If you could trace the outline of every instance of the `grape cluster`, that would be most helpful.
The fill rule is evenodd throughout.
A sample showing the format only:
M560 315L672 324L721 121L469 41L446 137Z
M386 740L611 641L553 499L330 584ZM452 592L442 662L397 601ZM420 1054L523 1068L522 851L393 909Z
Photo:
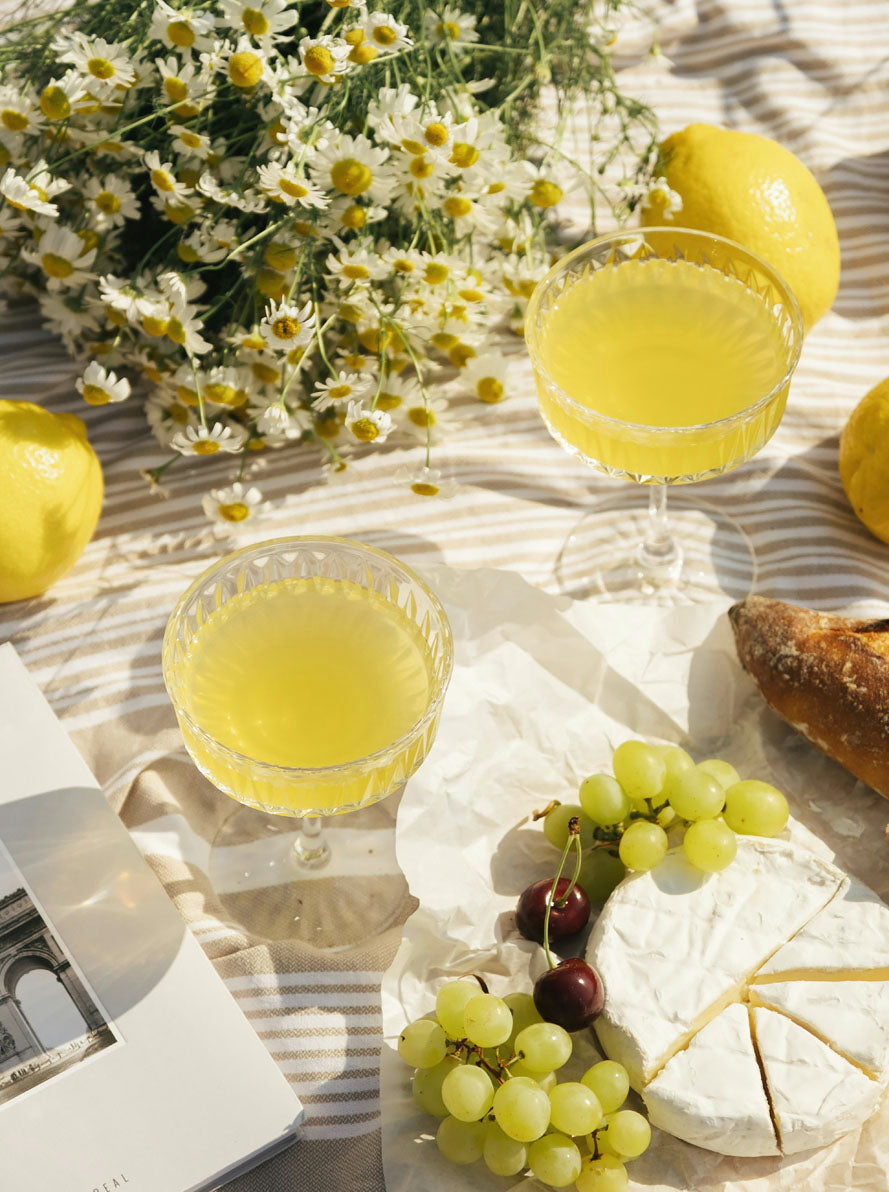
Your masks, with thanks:
M625 1068L610 1060L592 1065L578 1081L559 1081L556 1074L572 1056L573 1045L569 1032L541 1018L530 995L516 992L500 998L482 990L475 980L463 979L446 983L437 994L435 1015L408 1024L399 1038L398 1049L403 1060L415 1069L412 1085L413 1098L421 1109L441 1120L436 1133L437 1148L446 1159L460 1165L482 1160L496 1175L515 1176L527 1169L544 1185L558 1189L573 1185L578 1192L619 1192L628 1186L625 1160L642 1154L650 1142L650 1127L644 1115L622 1107L630 1086Z
M678 746L661 746L630 739L615 750L612 763L613 774L599 773L587 777L580 783L578 804L556 804L547 810L543 824L546 837L559 849L567 838L572 817L579 817L581 844L587 849L578 882L592 902L602 903L626 870L646 871L659 864L674 837L683 831L682 848L690 863L704 872L718 872L732 862L737 850L737 835L775 836L785 828L789 813L786 797L774 787L758 780L741 780L733 765L720 759L709 759L696 764L688 753Z

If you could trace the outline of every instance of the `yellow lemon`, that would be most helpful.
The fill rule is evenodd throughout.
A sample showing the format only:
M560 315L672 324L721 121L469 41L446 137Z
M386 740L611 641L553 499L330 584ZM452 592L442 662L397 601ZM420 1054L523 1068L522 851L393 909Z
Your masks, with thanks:
M801 308L807 330L832 306L839 285L840 253L836 227L827 199L813 175L787 148L763 136L695 123L667 138L660 147L666 160L665 176L670 187L679 194L683 205L672 221L679 225L727 237L758 254L778 271L793 291ZM661 205L644 209L641 222L649 226L664 222Z
M872 388L853 411L842 433L840 443L839 468L843 487L855 513L867 528L879 539L889 543L889 377Z
M0 400L0 604L41 594L76 562L95 529L102 501L103 482L100 464L88 441L84 422L74 414L53 414L29 402Z

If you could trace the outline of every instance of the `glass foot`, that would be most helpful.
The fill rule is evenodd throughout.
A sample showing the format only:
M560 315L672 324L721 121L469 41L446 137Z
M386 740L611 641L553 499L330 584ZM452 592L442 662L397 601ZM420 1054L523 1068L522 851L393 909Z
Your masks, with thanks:
M668 519L677 550L658 559L640 549L650 522L644 493L636 488L597 503L577 524L563 546L556 561L555 574L560 591L572 597L669 606L702 602L719 598L744 599L756 586L757 565L750 538L737 522L714 505L676 489L670 489Z
M393 799L322 821L323 834L313 832L319 821L305 821L309 831L300 833L300 820L265 814L252 808L240 807L224 822L211 847L209 879L234 925L255 941L296 940L325 951L344 950L369 941L390 926L407 918L412 906L407 884L399 869L395 853Z

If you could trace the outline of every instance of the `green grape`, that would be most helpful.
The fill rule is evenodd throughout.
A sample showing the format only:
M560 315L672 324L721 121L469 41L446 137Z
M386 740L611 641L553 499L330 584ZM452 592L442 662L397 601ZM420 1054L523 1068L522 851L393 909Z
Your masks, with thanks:
M488 1121L485 1126L485 1137L483 1155L486 1165L495 1175L508 1176L519 1174L525 1167L527 1160L527 1149L524 1143L517 1141L506 1134L496 1122Z
M737 850L737 838L733 830L720 820L706 819L693 823L688 827L683 842L683 850L690 863L698 869L708 873L717 872L727 867L735 857Z
M542 1074L537 1073L533 1074L540 1087L549 1094L553 1088L557 1086L557 1077L555 1072L547 1072Z
M418 1069L415 1073L412 1082L412 1094L415 1102L423 1111L441 1119L449 1114L444 1104L441 1093L442 1082L447 1075L459 1065L459 1060L455 1057L448 1057L435 1067Z
M587 1086L596 1096L604 1113L612 1113L624 1103L629 1090L629 1080L627 1071L620 1063L606 1059L594 1065L585 1072L581 1079L581 1083Z
M651 1130L648 1121L643 1115L632 1110L619 1110L612 1117L607 1127L606 1136L612 1148L620 1155L627 1158L635 1158L642 1154L648 1147L651 1137Z
M679 817L689 821L712 818L721 811L724 803L724 794L722 786L714 777L697 767L682 775L671 785L669 793L669 803Z
M436 1017L450 1039L461 1039L465 1037L464 1018L464 1010L468 1001L479 993L480 988L477 982L468 980L457 980L443 985L437 994L435 1010Z
M628 1175L625 1167L621 1160L611 1155L603 1155L598 1158L588 1158L584 1160L580 1173L575 1182L576 1192L624 1192L628 1187Z
M726 790L725 822L736 833L761 836L775 836L783 830L788 821L789 809L785 796L773 786L757 780L746 780L735 784Z
M551 1123L558 1130L572 1136L585 1135L595 1130L601 1125L603 1118L602 1107L595 1093L584 1083L572 1081L555 1084L549 1091L551 1106Z
M543 826L544 833L548 841L561 852L569 835L569 823L574 816L580 820L580 834L582 847L587 847L594 842L594 831L595 825L579 804L559 804L544 817Z
M464 1122L452 1117L446 1117L441 1121L436 1134L436 1142L439 1150L446 1160L461 1165L467 1165L474 1162L482 1156L485 1137L485 1122Z
M464 1011L464 1031L467 1038L473 1043L484 1048L495 1047L507 1041L512 1029L512 1016L506 1003L497 996L486 993L478 993L465 1004Z
M528 1149L528 1164L533 1175L542 1183L550 1187L563 1188L574 1182L580 1173L582 1165L582 1158L580 1150L572 1139L561 1133L549 1133L531 1143Z
M446 1056L447 1044L445 1033L440 1024L432 1019L425 1018L416 1021L405 1027L398 1040L398 1053L409 1066L417 1068L431 1068L440 1063Z
M667 829L677 820L677 816L675 810L668 804L659 810L656 816L656 821L662 828Z
M513 1045L515 1038L525 1027L534 1023L543 1021L542 1017L537 1010L531 995L526 993L509 993L502 999L512 1013L512 1027L510 1036L506 1043Z
M554 1072L542 1072L530 1067L520 1058L510 1063L509 1072L511 1076L522 1076L531 1078L543 1086L543 1082L550 1076L556 1077Z
M612 764L615 777L629 798L641 800L653 798L662 790L666 775L666 765L660 749L637 740L630 740L618 746L614 753Z
M665 779L660 793L660 802L665 796L670 784L683 774L694 768L695 763L690 755L680 747L675 745L657 746L665 763Z
M601 826L609 826L621 822L630 811L630 802L617 780L608 774L601 773L586 777L580 784L579 793L581 807L592 822Z
M729 762L714 758L705 760L698 764L698 769L708 774L716 780L724 790L739 782L739 776L735 768Z
M555 1023L541 1022L526 1027L516 1038L515 1047L528 1068L540 1073L557 1070L563 1066L571 1056L573 1047L569 1033Z
M627 868L639 871L649 871L662 860L668 847L667 835L660 826L645 820L637 820L630 824L620 839L619 854L621 860Z
M597 849L583 857L580 875L578 881L593 905L602 905L625 875L625 867L617 854L617 845L615 842L615 852L608 849Z
M609 1143L607 1139L607 1129L600 1128L599 1130L586 1136L587 1146L591 1154L606 1155L610 1155L614 1157L621 1158Z
M441 1085L441 1096L448 1113L455 1118L463 1122L477 1121L486 1115L491 1107L494 1095L494 1086L491 1078L485 1070L478 1066L460 1065L446 1075Z
M527 1077L514 1077L509 1079L496 1090L493 1102L493 1111L496 1122L509 1137L524 1143L533 1141L545 1133L550 1121L550 1103L548 1094L532 1079Z

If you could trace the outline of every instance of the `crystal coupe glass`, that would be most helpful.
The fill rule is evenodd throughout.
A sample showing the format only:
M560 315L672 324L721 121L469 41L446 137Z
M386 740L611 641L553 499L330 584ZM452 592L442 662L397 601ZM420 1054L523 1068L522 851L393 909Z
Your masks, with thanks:
M445 610L425 582L398 560L377 548L339 538L293 536L246 547L215 562L183 594L169 618L163 645L163 672L187 750L200 771L220 790L246 806L225 820L211 850L210 880L234 921L255 938L299 938L323 948L342 948L371 937L388 925L404 903L405 888L391 848L392 818L375 804L400 789L423 761L434 739L453 664L452 636ZM321 816L346 817L351 829L321 833ZM299 831L287 831L288 817L302 819Z
M784 281L764 260L728 239L684 228L643 228L606 235L576 249L555 264L533 293L526 317L526 340L535 376L540 412L550 433L567 452L600 471L650 487L647 514L630 495L600 504L579 524L561 552L558 569L562 585L576 595L598 593L624 599L661 597L663 602L684 601L723 592L745 596L755 581L755 564L746 534L732 519L698 501L683 503L675 534L666 516L667 487L701 481L733 469L753 456L776 431L785 408L791 376L799 359L804 331L798 303Z

